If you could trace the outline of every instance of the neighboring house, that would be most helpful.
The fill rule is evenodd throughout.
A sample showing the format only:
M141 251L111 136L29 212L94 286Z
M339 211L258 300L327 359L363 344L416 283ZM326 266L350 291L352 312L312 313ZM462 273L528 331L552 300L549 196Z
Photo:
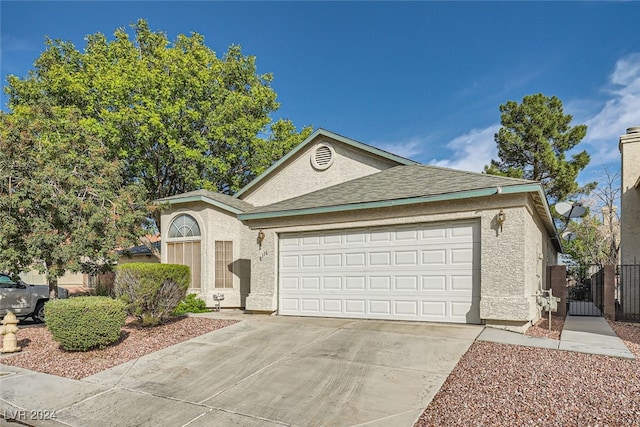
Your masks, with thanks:
M80 273L75 273L68 271L58 279L58 285L64 287L70 291L72 295L75 294L87 292L87 288L94 288L96 280L100 280L110 276L111 278L107 280L113 281L112 275L89 276L91 275ZM119 257L118 264L137 262L144 262L159 263L160 261L145 245L141 245L118 251ZM40 285L46 285L47 283L45 275L40 273L36 269L19 275L25 283ZM161 249L161 243L156 236L146 236L151 240L154 247L159 250Z
M159 263L160 261L152 252L146 245L141 245L118 251L119 258L118 260L118 264L133 263L133 262L140 263L138 262L147 263ZM151 243L156 250L161 251L161 244L160 240L158 240L152 243Z
M640 264L640 127L630 127L626 134L621 136L619 142L619 149L621 153L621 210L620 231L621 237L620 258L621 264Z
M535 296L538 289L546 283L546 266L556 263L560 245L543 189L537 182L427 166L324 130L319 130L232 197L203 189L157 200L162 206L162 262L187 264L192 268L191 292L197 293L211 306L214 293L224 293L223 307L244 307L250 311L284 315L434 321L483 324L522 332L541 317Z

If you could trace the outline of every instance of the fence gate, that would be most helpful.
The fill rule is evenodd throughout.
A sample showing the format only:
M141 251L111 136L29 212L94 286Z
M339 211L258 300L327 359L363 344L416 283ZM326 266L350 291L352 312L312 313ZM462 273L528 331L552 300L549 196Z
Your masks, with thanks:
M568 305L567 309L569 315L578 316L603 316L604 310L604 273L602 265L592 265L580 272L579 276L573 283L569 283L568 288Z
M618 265L616 271L616 293L615 297L616 303L616 320L623 320L627 321L640 322L640 265Z

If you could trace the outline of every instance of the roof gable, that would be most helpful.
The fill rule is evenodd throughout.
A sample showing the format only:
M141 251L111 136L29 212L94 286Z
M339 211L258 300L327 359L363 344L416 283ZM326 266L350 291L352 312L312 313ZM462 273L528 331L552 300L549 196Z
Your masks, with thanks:
M377 148L342 136L323 129L318 129L312 134L297 146L269 168L236 193L234 197L242 199L248 197L290 164L295 159L323 139L328 139L343 144L353 150L361 152L366 155L379 158L384 160L392 166L399 165L411 165L419 163Z
M204 202L234 214L240 214L254 207L250 204L242 200L224 194L201 189L199 190L189 192L163 198L155 201L158 204L167 203L171 205L194 202Z

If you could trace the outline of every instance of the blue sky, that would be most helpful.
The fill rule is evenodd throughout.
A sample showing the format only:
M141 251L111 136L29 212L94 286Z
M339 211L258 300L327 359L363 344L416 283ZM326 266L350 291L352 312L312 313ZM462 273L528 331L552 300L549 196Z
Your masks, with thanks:
M274 73L273 85L282 107L272 116L290 118L299 127L311 124L422 162L479 172L496 153L493 135L499 127L499 105L508 100L522 101L523 96L539 92L560 97L575 123L589 125L588 136L580 146L592 154L592 164L580 178L582 182L599 177L604 162L614 169L619 168L618 138L628 127L640 125L640 2L264 2L162 1L129 2L51 1L1 1L0 64L3 86L9 73L24 77L44 47L44 36L72 41L80 50L84 47L84 35L100 32L108 36L142 17L148 20L151 29L165 31L171 41L178 34L196 32L205 36L206 44L221 55L230 44L240 44L245 54L256 55L259 73Z

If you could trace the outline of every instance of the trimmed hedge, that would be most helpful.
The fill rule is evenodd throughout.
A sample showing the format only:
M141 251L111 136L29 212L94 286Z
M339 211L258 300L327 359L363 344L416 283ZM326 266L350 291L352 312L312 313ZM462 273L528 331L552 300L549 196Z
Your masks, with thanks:
M206 307L205 301L200 298L198 298L196 294L188 294L183 301L180 302L174 311L173 315L182 315L188 313L203 313L209 311Z
M123 302L108 297L92 296L53 300L45 303L45 322L55 341L59 342L63 349L73 351L85 351L97 348L104 348L119 340L122 326L124 326L126 318L126 307Z
M178 304L184 299L191 280L189 266L173 264L139 263L127 263L117 267L114 288L115 295L126 303L128 313L136 317L145 325L156 325L170 318Z

